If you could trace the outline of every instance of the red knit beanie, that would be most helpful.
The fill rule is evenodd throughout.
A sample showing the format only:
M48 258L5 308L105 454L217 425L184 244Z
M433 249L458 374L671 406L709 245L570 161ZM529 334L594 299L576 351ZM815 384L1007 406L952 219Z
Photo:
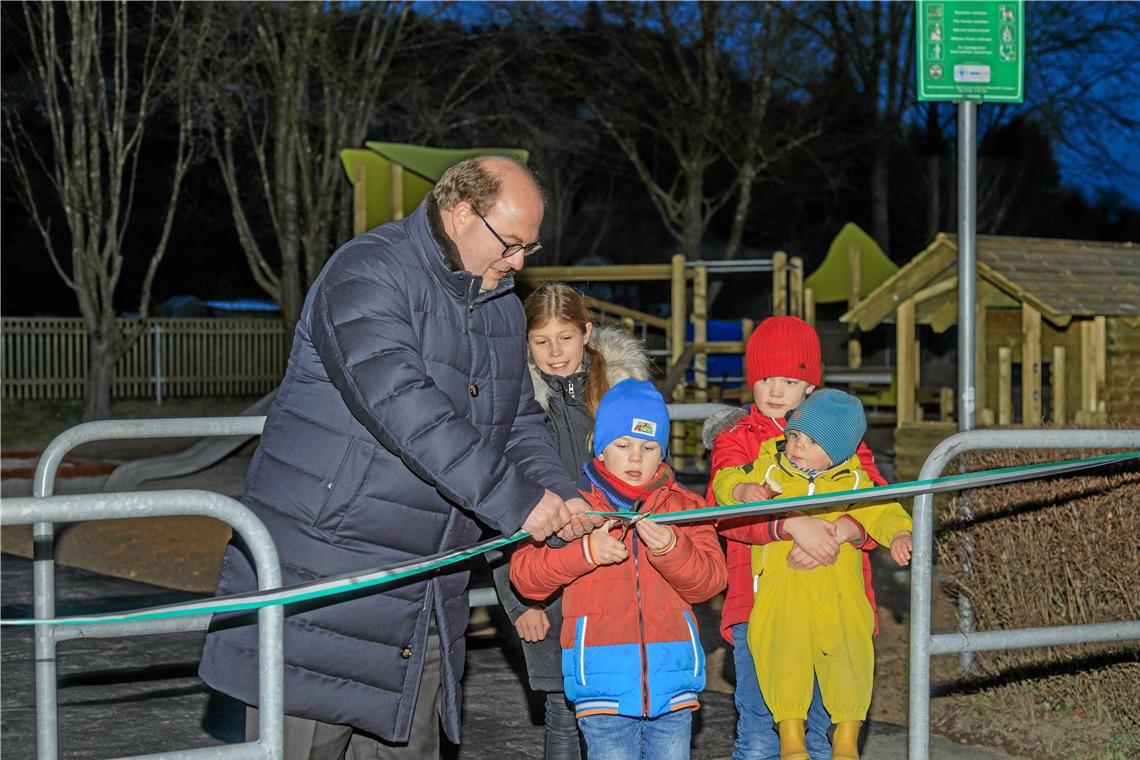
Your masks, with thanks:
M818 336L813 328L801 319L790 316L774 316L766 319L753 331L747 343L745 355L745 369L749 389L758 381L770 377L783 377L803 380L813 385L821 385L821 350Z

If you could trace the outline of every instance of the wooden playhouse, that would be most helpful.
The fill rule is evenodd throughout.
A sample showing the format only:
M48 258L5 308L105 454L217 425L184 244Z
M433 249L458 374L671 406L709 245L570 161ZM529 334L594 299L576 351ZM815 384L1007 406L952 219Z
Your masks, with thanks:
M975 405L977 426L1016 424L1034 426L1140 419L1140 247L1134 244L979 235L976 244L976 308ZM938 334L957 324L957 236L941 234L925 249L840 318L867 331L882 323L896 323L897 442L901 457L907 428L929 426L916 402L920 394L920 347L915 326L927 325ZM953 431L953 426L943 422L938 438Z

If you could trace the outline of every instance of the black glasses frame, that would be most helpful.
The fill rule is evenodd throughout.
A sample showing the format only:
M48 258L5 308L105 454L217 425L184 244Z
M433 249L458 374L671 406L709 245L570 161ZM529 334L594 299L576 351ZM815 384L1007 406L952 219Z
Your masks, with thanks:
M473 209L476 214L499 243L503 245L504 249L502 254L502 258L509 258L521 251L524 257L530 256L542 249L542 242L536 241L528 244L514 243L509 243L500 236L479 211Z

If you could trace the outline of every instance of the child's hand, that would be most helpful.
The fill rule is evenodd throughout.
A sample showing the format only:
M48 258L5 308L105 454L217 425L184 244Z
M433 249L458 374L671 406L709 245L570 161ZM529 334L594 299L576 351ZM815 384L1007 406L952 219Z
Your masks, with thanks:
M794 543L788 554L787 563L790 568L798 570L808 570L813 569L822 565L797 546Z
M742 503L765 501L773 499L781 493L781 490L772 483L766 481L763 483L739 483L733 489L732 496L738 501Z
M609 533L614 521L608 519L603 526L586 535L582 540L588 542L591 557L595 565L607 565L620 563L626 559L628 554L625 544Z
M675 536L673 530L670 526L655 523L648 519L642 519L635 523L634 527L643 543L653 552L662 553L675 542Z
M893 560L900 566L907 566L910 561L913 545L911 532L900 532L895 535L890 544L890 553Z
M797 546L810 557L820 564L826 565L835 564L839 551L839 542L836 537L836 527L834 523L817 518L803 515L788 518L784 521L783 530L790 535Z
M515 622L516 629L521 639L527 642L532 643L542 640L546 637L550 627L550 621L543 608L534 606L528 608Z

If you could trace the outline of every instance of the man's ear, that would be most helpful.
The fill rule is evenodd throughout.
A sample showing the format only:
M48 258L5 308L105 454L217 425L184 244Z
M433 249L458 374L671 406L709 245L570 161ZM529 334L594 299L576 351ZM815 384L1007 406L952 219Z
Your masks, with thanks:
M454 229L459 230L469 224L471 220L476 218L472 204L468 201L460 201L453 206L450 210L444 213L450 215L452 225Z

